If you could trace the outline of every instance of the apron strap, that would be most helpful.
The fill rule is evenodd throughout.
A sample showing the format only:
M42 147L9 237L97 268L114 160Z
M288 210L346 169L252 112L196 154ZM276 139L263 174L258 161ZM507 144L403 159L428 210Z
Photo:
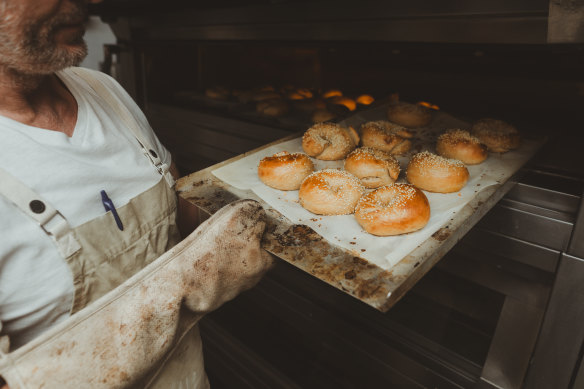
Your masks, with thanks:
M70 68L74 73L88 83L91 88L102 98L106 101L121 119L125 126L129 128L140 145L144 154L159 173L163 176L170 187L173 188L175 183L174 179L170 173L168 164L163 163L148 140L144 136L138 124L126 106L119 101L116 96L97 79L93 75L91 71L80 67Z
M62 214L35 192L2 168L0 168L0 194L16 205L21 211L33 219L43 230L46 234L50 236L56 245L60 253L66 258L70 256L81 249L81 247L76 238L69 224Z

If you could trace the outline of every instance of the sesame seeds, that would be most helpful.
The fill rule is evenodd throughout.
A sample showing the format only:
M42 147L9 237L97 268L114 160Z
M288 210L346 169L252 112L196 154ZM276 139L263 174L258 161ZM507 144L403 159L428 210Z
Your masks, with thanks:
M344 168L348 171L357 176L367 188L376 188L382 185L390 183L399 177L400 167L400 163L396 158L387 152L369 147L364 147L355 150L348 155L345 161Z
M394 158L388 153L381 150L369 147L363 147L356 149L347 156L347 159L351 158L357 161L372 159L371 158L383 161L393 160Z
M371 207L379 209L399 207L403 207L416 198L418 191L415 187L409 184L394 184L382 187L368 194L361 199L360 204L363 202L369 202Z
M452 129L442 134L438 137L438 141L446 144L453 145L460 143L469 143L475 145L477 145L481 143L477 137L471 135L468 131L460 129Z
M479 120L473 125L472 130L474 134L480 134L497 135L495 134L507 135L518 134L517 128L506 122L501 120L488 118L484 118Z
M267 156L260 160L257 168L259 179L265 184L276 189L283 190L297 190L303 179L315 169L313 163L307 155L302 153L290 153L286 151L282 151L271 156Z
M314 213L326 215L353 213L356 205L359 199L364 193L364 188L357 177L346 171L334 169L324 169L313 173L304 179L301 185L299 193L300 204L305 208Z
M361 126L361 131L370 131L382 133L384 135L391 135L398 134L402 132L408 130L404 127L396 124L385 120L380 120L378 121L371 121L366 123Z
M294 162L308 159L308 155L301 153L290 153L286 151L281 151L281 152L274 154L274 155L263 158L262 161L287 162Z
M344 158L355 146L354 141L350 135L348 130L338 124L324 122L326 123L318 123L309 128L304 134L302 140L302 147L307 154L316 158L326 160L335 160Z
M306 179L311 178L316 180L330 187L339 180L345 179L350 181L350 184L361 187L359 179L354 175L344 170L330 168L317 171L310 174ZM334 179L336 181L331 181L330 179Z
M434 168L447 169L450 167L465 167L464 163L459 160L447 158L431 153L428 151L424 151L416 154L411 158L410 164L414 163L421 169L430 169Z
M373 191L361 198L357 206L355 215L359 224L365 228L368 232L380 235L394 235L412 231L420 228L427 223L429 216L429 204L426 197L420 190L409 184L392 184ZM418 213L421 213L424 220L416 222L414 220L418 218ZM412 229L410 223L420 223L422 224ZM419 207L423 205L424 211Z
M413 156L406 170L407 181L421 189L432 192L447 193L458 191L465 185L469 177L469 173L464 163L459 160L447 158L425 151Z
M394 154L402 154L408 151L412 143L406 139L412 137L412 135L406 128L387 121L375 121L373 122L367 122L361 126L362 136L361 138L363 146L376 148Z

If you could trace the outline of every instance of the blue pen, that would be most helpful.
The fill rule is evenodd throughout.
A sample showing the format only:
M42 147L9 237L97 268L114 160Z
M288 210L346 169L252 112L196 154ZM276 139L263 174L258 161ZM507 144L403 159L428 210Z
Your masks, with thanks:
M101 190L101 194L102 202L106 211L111 211L114 218L118 227L122 232L123 230L123 225L121 220L114 205L112 200L110 199L105 191L106 190Z

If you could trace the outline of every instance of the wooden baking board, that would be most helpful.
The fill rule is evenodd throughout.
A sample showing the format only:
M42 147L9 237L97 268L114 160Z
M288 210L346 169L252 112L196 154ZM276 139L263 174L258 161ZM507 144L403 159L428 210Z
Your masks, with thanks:
M477 192L471 200L454 214L428 238L421 241L419 245L389 268L384 268L363 258L353 250L344 249L329 241L306 225L294 223L264 201L251 190L239 189L217 178L212 172L220 167L227 167L254 154L300 136L300 133L269 144L180 179L176 186L179 194L206 214L211 215L223 206L238 199L247 198L258 200L265 208L269 217L269 225L263 240L263 247L271 253L284 260L381 311L386 311L392 306L464 236L511 188L515 183L514 176L522 165L527 162L544 143L544 139L527 139L522 147L529 147L528 152L521 150L525 155L520 164L515 163L513 167L502 172L496 183ZM377 118L384 108L380 107L377 111L347 119L347 123L356 126L361 122ZM435 127L425 129L425 143L432 139L432 133L436 136L445 128ZM422 148L432 149L433 145L415 145L416 151ZM445 120L436 120L432 123L445 123ZM437 117L447 114L437 113ZM489 157L497 158L498 154Z

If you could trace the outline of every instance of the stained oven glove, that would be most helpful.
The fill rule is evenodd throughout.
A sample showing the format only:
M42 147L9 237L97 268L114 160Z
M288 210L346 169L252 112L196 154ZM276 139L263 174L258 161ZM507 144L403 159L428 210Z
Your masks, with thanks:
M11 388L123 388L148 375L152 369L178 341L184 332L190 328L206 313L215 309L241 292L254 286L272 263L272 257L260 247L260 240L265 228L265 213L257 201L243 200L231 204L221 209L181 242L117 288L31 342L11 353L0 353L0 372Z

